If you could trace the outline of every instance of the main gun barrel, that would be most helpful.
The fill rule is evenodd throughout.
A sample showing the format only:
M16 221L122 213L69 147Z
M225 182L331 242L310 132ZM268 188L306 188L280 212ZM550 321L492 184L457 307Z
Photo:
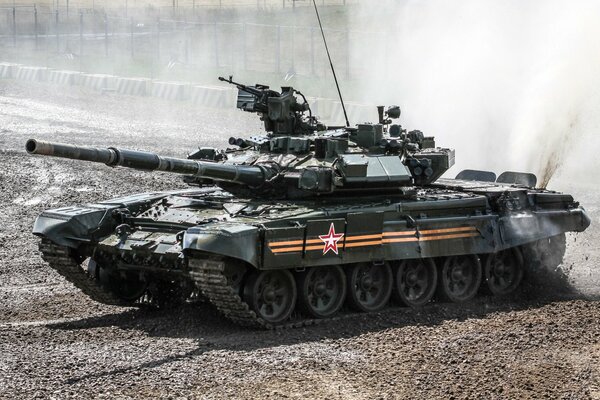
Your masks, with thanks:
M104 148L99 148L41 141L34 139L29 139L26 143L26 151L30 154L35 154L51 156L102 163L114 167L118 166L142 170L161 171L189 175L221 181L235 182L252 186L260 186L267 178L269 174L265 167L228 164L213 162L183 159L163 156L150 152L120 149L114 147Z

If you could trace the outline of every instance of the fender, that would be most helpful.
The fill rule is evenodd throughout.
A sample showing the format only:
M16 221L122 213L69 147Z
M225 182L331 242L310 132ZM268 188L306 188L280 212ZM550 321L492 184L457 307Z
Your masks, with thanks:
M143 208L154 202L171 194L171 192L161 192L157 193L147 193L113 199L90 205L67 207L43 211L38 217L34 224L33 233L38 236L46 238L59 245L76 248L83 242L98 241L112 233L115 227L115 222L111 217L114 210L121 208L136 209Z
M33 233L38 236L47 238L57 244L73 248L77 248L81 242L89 242L93 239L108 235L113 224L110 222L113 209L118 208L100 204L83 207L68 207L45 211L36 219L33 230Z
M503 216L499 219L500 232L505 248L522 245L528 243L558 235L565 232L582 232L592 223L590 218L582 207L577 208L568 210L559 210L539 211Z
M204 225L196 226L189 229L184 233L183 242L183 250L196 250L236 258L245 261L257 268L259 267L259 254L258 247L260 242L259 231L258 227L244 224L214 223Z

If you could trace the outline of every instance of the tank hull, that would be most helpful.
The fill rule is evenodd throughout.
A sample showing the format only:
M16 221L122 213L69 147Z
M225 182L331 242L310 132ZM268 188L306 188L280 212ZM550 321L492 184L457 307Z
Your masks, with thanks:
M447 270L446 261L474 257L484 270L488 258L571 232L581 232L589 226L590 220L583 209L569 195L517 186L445 179L441 179L434 185L420 189L412 196L393 194L300 201L260 201L234 197L216 188L163 193L141 194L81 207L72 207L46 211L38 217L33 232L45 241L68 251L70 259L80 260L91 259L86 272L90 285L103 285L119 297L119 279L131 275L125 303L139 301L137 296L153 290L154 282L182 287L193 287L217 306L224 315L243 325L270 327L288 323L289 318L272 322L252 311L252 294L243 293L249 276L262 276L269 271L284 280L291 275L298 286L309 270L330 271L341 266L347 278L360 265L382 265L394 273L406 262L431 259L440 273ZM242 272L235 282L227 271L229 263ZM387 276L382 279L395 281L400 278Z

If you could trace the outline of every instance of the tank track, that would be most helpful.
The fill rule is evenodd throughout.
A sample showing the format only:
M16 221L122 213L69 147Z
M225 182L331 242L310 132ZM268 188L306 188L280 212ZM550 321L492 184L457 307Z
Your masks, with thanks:
M338 320L352 316L350 315L341 314L329 319L321 319L303 318L297 314L292 316L291 320L283 324L278 325L274 325L257 316L255 312L250 310L249 306L231 286L224 272L225 268L225 261L221 259L206 260L190 259L188 264L190 276L194 281L200 290L203 296L212 304L213 304L222 315L231 321L241 326L268 330L296 328L318 324L327 321Z
M232 286L225 272L226 260L221 258L201 259L190 258L188 262L189 274L204 298L208 300L226 318L240 326L262 329L284 329L295 328L351 318L358 315L373 314L377 315L397 311L406 310L406 307L390 304L382 310L368 313L352 311L344 308L333 317L320 319L308 318L297 312L293 313L290 321L278 325L274 325L256 315L249 306ZM562 262L562 252L559 258Z
M42 239L39 245L39 249L42 253L42 257L50 266L53 269L79 289L93 300L104 304L122 306L127 305L121 300L97 284L81 267L71 254L71 249L67 247L57 245L46 239Z
M298 312L294 312L290 320L282 324L274 325L260 317L253 311L232 285L225 272L226 260L222 258L215 258L201 259L192 258L188 259L188 271L191 278L203 297L216 307L221 315L238 325L251 328L272 330L296 328L345 319L366 314L342 309L340 313L333 317L320 319L306 317ZM82 269L80 264L73 256L70 248L57 245L46 239L42 239L39 248L42 253L42 258L56 271L93 300L104 304L120 306L132 306L131 302L126 302L104 289ZM388 305L384 310L373 312L368 314L380 314L407 308L392 305Z

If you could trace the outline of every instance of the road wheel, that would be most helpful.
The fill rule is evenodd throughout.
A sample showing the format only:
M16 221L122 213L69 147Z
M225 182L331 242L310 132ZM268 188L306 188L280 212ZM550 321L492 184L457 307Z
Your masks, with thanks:
M278 270L276 271L254 271L248 278L244 286L244 299L249 305L252 310L256 313L258 317L272 324L278 324L287 320L290 316L295 307L297 296L297 291L295 281L291 273L286 270Z
M437 284L437 269L433 259L416 259L414 260L403 260L397 268L395 272L395 286L394 290L395 296L399 301L408 306L413 307L421 306L430 301L435 292Z
M520 284L522 280L524 272L524 260L520 250L517 247L512 249L507 249L498 253L490 254L486 257L484 270L487 287L492 294L497 295L506 295L515 291Z
M343 270L338 266L330 266L328 267L316 267L308 269L298 276L299 304L302 310L311 316L317 318L325 318L333 315L342 307L346 294L346 279Z
M438 289L441 299L458 303L465 302L473 298L477 293L481 283L482 277L482 269L480 259L475 255L462 255L458 256L453 256L446 258L441 270L439 277Z
M388 263L381 264L365 263L360 263L351 266L347 272L348 291L347 298L350 305L358 311L369 312L380 310L387 304L391 295L393 283L393 276L392 271Z

